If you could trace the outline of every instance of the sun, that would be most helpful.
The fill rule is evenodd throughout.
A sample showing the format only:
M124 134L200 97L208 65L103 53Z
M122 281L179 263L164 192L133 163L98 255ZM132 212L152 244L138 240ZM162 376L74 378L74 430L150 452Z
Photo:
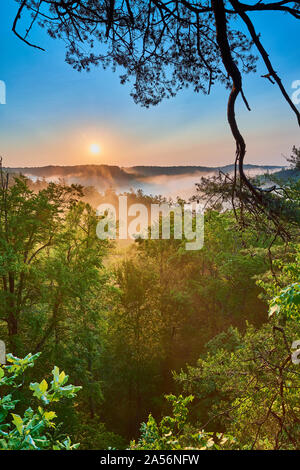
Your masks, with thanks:
M100 144L95 143L91 143L89 147L90 153L94 155L98 155L100 153L101 149L99 145Z

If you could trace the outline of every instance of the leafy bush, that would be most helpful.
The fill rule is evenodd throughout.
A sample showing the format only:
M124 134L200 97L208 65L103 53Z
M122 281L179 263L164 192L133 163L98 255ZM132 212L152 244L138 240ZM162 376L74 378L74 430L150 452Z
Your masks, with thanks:
M7 355L7 361L11 364L0 367L0 386L8 389L9 393L0 397L0 450L44 450L48 449L57 450L70 450L79 448L79 444L72 444L70 438L56 435L56 429L55 418L57 417L55 412L46 408L50 404L58 402L64 398L74 398L81 387L77 387L70 384L66 385L68 381L68 376L62 371L61 373L56 365L52 372L52 380L49 384L45 379L40 382L31 383L29 387L35 397L41 402L42 406L38 406L35 411L29 406L24 413L23 417L12 412L20 400L14 399L13 394L24 385L24 372L29 368L33 367L35 360L39 357L40 353L34 355L28 354L25 358L20 359L10 354Z
M221 433L213 433L201 431L197 431L187 424L188 412L188 405L193 401L194 397L190 395L184 398L181 394L177 397L173 395L167 395L166 398L172 405L173 416L165 416L158 424L150 413L147 423L143 423L141 427L141 436L138 442L132 441L130 448L132 450L179 450L184 449L213 450L229 447L235 442L231 437L225 436Z

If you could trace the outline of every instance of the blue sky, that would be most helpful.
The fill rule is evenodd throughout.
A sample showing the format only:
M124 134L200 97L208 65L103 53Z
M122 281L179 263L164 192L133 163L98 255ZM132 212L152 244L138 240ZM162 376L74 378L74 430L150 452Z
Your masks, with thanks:
M213 88L210 97L187 90L151 109L145 109L135 104L129 94L131 85L120 85L117 73L97 67L89 73L74 71L64 60L65 51L63 42L50 39L44 31L36 28L33 38L48 51L42 52L26 46L10 31L17 4L12 0L2 0L0 6L0 40L1 56L0 79L5 81L7 89L7 105L0 105L0 151L6 166L37 166L51 164L65 165L106 163L124 166L138 165L208 165L213 166L232 162L234 157L234 145L226 120L226 106L228 91L219 85ZM259 62L257 75L248 75L244 80L245 91L252 110L249 114L239 102L238 112L241 129L247 141L247 163L285 164L282 154L288 155L293 144L299 145L299 129L293 114L281 97L278 88L259 76L266 73L265 66ZM292 93L291 83L295 80L300 80L299 29L297 20L276 13L268 14L268 22L263 14L257 15L257 30L261 32L266 48L270 51L274 67L281 77L288 91ZM100 145L102 153L95 155L90 154L89 147L93 142Z

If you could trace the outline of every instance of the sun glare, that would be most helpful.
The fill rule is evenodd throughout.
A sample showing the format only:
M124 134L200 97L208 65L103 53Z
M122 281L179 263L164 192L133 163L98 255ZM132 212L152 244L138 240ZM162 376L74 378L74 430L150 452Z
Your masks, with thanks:
M92 155L97 155L99 154L101 150L99 145L96 143L94 143L90 145L89 150L90 148L90 153L94 154Z

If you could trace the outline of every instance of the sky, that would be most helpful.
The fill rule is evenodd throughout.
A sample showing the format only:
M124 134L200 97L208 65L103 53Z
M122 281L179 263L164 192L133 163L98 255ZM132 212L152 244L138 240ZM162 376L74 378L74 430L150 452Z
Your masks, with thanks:
M34 41L45 48L46 52L34 49L21 42L11 31L12 23L18 7L14 0L0 0L0 79L6 83L6 105L0 104L0 154L3 158L4 166L16 167L54 165L103 164L124 166L143 165L195 165L216 166L233 163L235 147L226 119L226 110L228 91L220 85L214 87L209 96L187 90L153 108L145 109L134 103L130 95L130 85L121 85L119 79L122 70L114 72L97 67L88 73L75 71L64 61L65 47L63 41L53 40L37 26L33 32ZM246 163L283 165L287 163L282 155L289 155L293 145L300 145L299 128L293 114L276 87L259 76L266 73L265 65L259 62L257 74L247 75L244 79L244 90L252 110L248 112L242 102L238 103L237 112L241 129L247 143ZM274 67L291 95L293 91L292 82L300 79L299 26L296 19L275 12L268 15L268 22L262 13L256 15L257 30L261 32L265 47L269 50Z

